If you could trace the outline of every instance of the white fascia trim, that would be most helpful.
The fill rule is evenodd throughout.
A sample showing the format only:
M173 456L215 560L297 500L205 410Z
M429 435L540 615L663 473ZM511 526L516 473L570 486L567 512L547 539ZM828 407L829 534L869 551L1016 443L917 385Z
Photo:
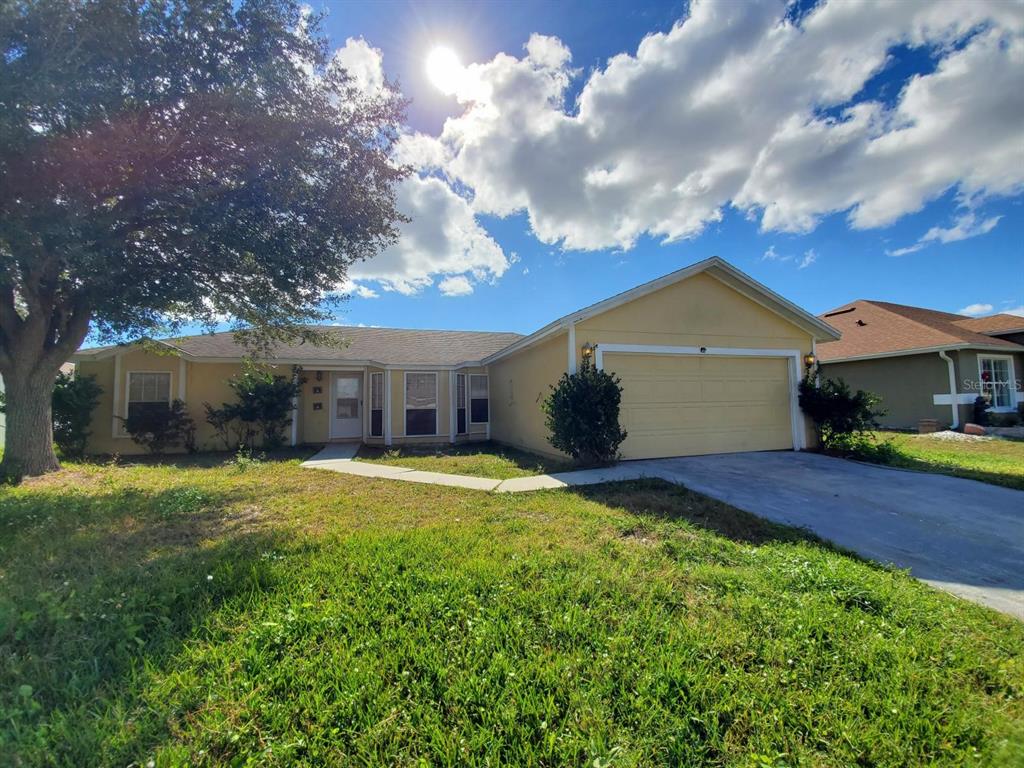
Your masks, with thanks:
M480 361L480 365L486 366L525 348L533 345L555 334L568 329L570 323L565 319L559 319L535 332L484 358Z
M70 362L85 362L102 360L123 354L133 348L141 345L140 341L120 344L98 352L89 352L89 350L80 350L71 355ZM195 358L179 348L163 340L149 339L149 343L158 344L165 347L176 355L191 361L195 360Z
M896 357L919 355L948 351L971 350L975 349L1010 355L1014 354L1018 350L1008 349L1004 346L987 345L968 343L959 343L961 344L945 345L916 348L880 353L845 357L819 361L822 366L833 364ZM1024 347L1019 351L1024 353Z
M284 358L256 360L260 364L274 366L295 365L305 368L327 371L360 369L364 367L371 367L386 370L416 370L431 371L456 370L467 367L482 367L483 363L479 361L466 361L455 364L411 363L394 363L388 364L373 360L342 360L328 361L312 359ZM202 363L243 363L243 357L205 357L203 358L189 358L191 362Z
M972 393L957 393L955 401L955 405L972 405L975 401L977 395ZM946 405L950 405L954 404L954 400L948 392L943 394L933 394L933 405L939 406Z
M798 387L800 379L800 369L801 351L796 349L704 347L619 344L606 344L596 343L595 364L598 369L603 369L603 357L605 353L690 356L783 358L788 361L790 384L790 409L792 438L794 450L803 450L806 446L803 422L800 412L798 398Z

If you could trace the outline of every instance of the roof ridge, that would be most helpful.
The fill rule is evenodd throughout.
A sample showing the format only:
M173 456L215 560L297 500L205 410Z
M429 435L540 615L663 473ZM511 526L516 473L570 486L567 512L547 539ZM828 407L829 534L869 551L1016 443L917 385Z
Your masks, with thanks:
M889 309L886 305L893 306L904 307L912 309L927 309L908 305L903 305L890 302L882 302L871 300L865 300L865 303L871 304L881 310L890 314L896 315L908 322L920 327L943 334L951 338L957 338L941 328L937 328L907 315ZM963 341L961 338L956 340Z

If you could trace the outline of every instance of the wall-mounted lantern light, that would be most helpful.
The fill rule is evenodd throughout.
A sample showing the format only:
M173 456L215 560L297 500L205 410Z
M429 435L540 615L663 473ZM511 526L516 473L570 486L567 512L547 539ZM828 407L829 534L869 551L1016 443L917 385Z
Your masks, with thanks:
M595 346L588 342L583 345L582 350L582 355L585 360L589 361L592 356L594 352Z
M316 379L317 381L321 381L323 377L323 372L318 370L316 373Z
M810 368L814 366L816 362L816 357L813 353L809 353L803 356L803 360L805 367Z

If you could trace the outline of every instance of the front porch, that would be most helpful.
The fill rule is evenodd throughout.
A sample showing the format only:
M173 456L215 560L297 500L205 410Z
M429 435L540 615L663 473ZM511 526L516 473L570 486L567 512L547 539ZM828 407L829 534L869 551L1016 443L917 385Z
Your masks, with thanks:
M371 446L450 444L490 439L489 383L486 369L480 367L394 366L353 365L303 370L303 384L296 402L292 423L292 444L356 443Z

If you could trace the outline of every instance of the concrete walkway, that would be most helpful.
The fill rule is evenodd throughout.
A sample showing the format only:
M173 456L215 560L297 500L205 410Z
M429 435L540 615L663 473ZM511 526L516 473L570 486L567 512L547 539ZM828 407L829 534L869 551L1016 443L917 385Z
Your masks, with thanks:
M638 461L621 463L612 467L516 478L504 480L417 470L396 466L353 460L360 446L354 443L329 444L313 457L302 463L303 467L324 469L351 475L489 491L513 493L649 478L659 478L664 470L656 466L656 462Z
M954 594L1024 619L1024 492L948 476L895 470L808 453L774 452L732 454L623 462L612 467L501 480L421 471L352 460L359 447L353 444L331 444L303 465L355 475L507 493L514 493L640 479L663 479L774 521L805 529L868 558L910 570L915 577Z

